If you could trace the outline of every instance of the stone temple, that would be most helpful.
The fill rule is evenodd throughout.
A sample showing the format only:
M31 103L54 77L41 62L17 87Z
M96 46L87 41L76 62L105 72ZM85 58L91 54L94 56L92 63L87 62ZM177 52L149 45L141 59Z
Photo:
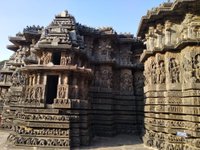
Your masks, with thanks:
M172 2L163 3L158 7L148 11L147 15L142 17L139 27L137 37L130 34L117 34L112 27L104 27L98 29L82 25L76 22L75 18L66 11L56 15L48 27L28 26L22 32L8 38L12 44L6 47L15 52L0 70L0 98L1 128L12 131L8 138L8 142L14 146L44 147L69 149L75 147L90 145L93 137L98 136L114 136L120 134L134 134L142 137L145 145L162 150L196 150L200 149L200 73L200 0L176 0Z

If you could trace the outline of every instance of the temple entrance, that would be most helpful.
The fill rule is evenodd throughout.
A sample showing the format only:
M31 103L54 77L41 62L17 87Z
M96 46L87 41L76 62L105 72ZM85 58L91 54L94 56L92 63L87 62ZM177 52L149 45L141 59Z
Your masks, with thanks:
M46 92L46 104L53 104L54 98L56 98L57 94L58 77L58 75L48 75L47 77Z

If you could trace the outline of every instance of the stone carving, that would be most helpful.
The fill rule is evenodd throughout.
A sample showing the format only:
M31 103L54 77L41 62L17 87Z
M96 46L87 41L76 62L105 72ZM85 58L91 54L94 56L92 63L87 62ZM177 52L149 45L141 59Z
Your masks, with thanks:
M121 75L120 88L121 86L120 90L123 91L132 92L133 90L133 78L131 72L129 73L124 73Z
M72 62L72 58L70 54L66 54L62 56L61 59L61 65L71 64Z
M200 83L200 54L197 54L194 58L194 67L195 71L194 72L197 84L198 83Z
M58 89L58 98L65 98L66 96L66 90L67 90L66 86L59 86Z
M200 25L199 14L195 11L199 10L195 6L196 1L192 2L188 0L184 1L178 1L171 3L166 3L151 11L142 19L138 35L141 36L142 40L146 41L147 50L145 50L141 56L141 61L145 64L144 68L145 84L144 90L145 94L145 104L144 108L145 114L144 121L145 129L145 133L143 140L146 145L154 148L166 150L188 150L199 149L199 117L197 117L200 112L198 101L200 95L198 91L199 91L200 69L199 65L200 59L199 42L199 29ZM185 5L190 6L193 11L189 11L183 7ZM182 17L174 15L179 11L183 13ZM150 32L152 36L150 37Z
M104 40L100 40L99 43L99 47L98 47L100 52L99 55L101 58L99 59L106 60L110 60L111 58L112 47L111 46L111 41L108 39L102 39Z
M101 87L106 88L111 88L112 84L112 74L110 70L108 69L102 69L101 72Z
M42 64L44 64L44 65L49 63L51 60L52 54L48 52L43 52L41 59Z
M173 33L172 28L172 21L171 23L168 19L165 23L165 45L170 46L171 46L172 42L172 31Z
M69 130L55 129L48 129L42 128L44 129L37 129L39 130L30 128L28 129L23 127L17 126L15 126L14 129L14 131L22 135L29 135L40 136L38 135L42 136L40 135L45 136L60 136L65 137L69 136Z
M12 85L16 87L17 87L21 86L25 84L25 76L20 73L22 72L17 71L13 73L12 78L13 79L8 79L12 81Z
M42 85L37 85L35 86L27 86L25 92L26 90L25 95L25 99L24 103L28 103L32 104L30 103L35 103L39 104L44 97L44 86Z
M171 58L169 61L169 68L170 82L173 83L180 83L180 66L178 62L175 58Z
M153 61L151 64L151 70L150 74L152 78L151 83L152 84L156 84L157 82L157 72L156 74L157 67L156 69L157 66L155 62Z
M42 87L36 87L35 92L35 98L38 99L42 99L43 95L43 91Z
M184 55L183 62L183 66L184 72L183 77L183 81L185 84L189 82L194 82L193 72L192 69L193 71L192 66L192 62L191 57L188 57L188 55Z
M149 27L149 29L148 34L144 35L146 36L146 40L148 40L146 42L147 50L152 51L154 50L155 46L155 37L156 39L154 27Z
M163 26L160 24L159 23L156 27L155 33L156 37L156 48L162 48L163 46L163 39L164 35L163 30Z
M161 62L158 62L156 71L157 77L157 83L161 84L165 83L165 66L164 61L159 61Z
M12 128L14 133L7 139L16 146L51 147L59 148L61 147L69 149L73 146L89 145L92 135L107 135L112 136L119 133L135 133L141 126L141 120L136 111L142 112L142 108L136 108L135 101L139 100L138 103L142 104L142 91L143 81L136 82L143 79L138 75L136 79L134 73L139 71L142 75L143 66L139 61L139 57L143 46L141 41L129 34L122 34L118 35L112 28L106 28L96 29L76 24L75 19L65 11L55 18L49 26L37 31L32 29L20 35L21 39L23 36L23 42L19 42L14 37L12 42L21 49L11 59L15 63L24 69L19 69L24 76L13 76L11 82L15 84L7 91L11 91L9 97L5 96L7 100L7 107L9 111L4 113L3 123L5 127ZM139 89L137 97L133 93L135 87ZM120 113L116 118L113 113L116 111ZM23 84L20 83L18 79L24 79ZM28 59L33 56L38 60L34 59ZM6 77L3 76L2 82ZM94 84L91 86L92 79Z

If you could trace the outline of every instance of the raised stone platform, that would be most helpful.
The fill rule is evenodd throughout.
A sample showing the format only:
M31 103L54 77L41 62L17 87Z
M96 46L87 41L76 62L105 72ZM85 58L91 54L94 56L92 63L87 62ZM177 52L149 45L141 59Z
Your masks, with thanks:
M141 139L140 138L136 136L126 135L119 135L112 138L108 137L95 137L92 141L92 142L91 146L78 148L73 150L150 150L150 149L145 147L142 143ZM12 147L6 144L6 140L9 133L8 131L0 130L0 149L3 150L59 150L57 149L48 148L30 147Z

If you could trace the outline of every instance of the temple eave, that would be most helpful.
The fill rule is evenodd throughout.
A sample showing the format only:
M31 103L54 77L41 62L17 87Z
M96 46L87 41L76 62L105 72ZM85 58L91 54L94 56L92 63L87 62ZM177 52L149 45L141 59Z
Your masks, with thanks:
M38 44L38 48L41 49L56 49L54 48L59 49L71 49L72 47L72 45L68 44L61 44L57 45L47 44L40 43L42 44Z
M82 67L78 67L75 65L67 65L69 66L62 65L64 66L60 65L55 65L51 66L43 65L29 65L25 67L24 66L23 71L39 70L49 70L56 71L54 70L59 71L71 71L80 72L84 72L91 73L92 71L93 70Z
M19 49L19 46L15 45L7 45L7 47L6 45L7 49L11 50L15 52Z
M170 6L161 6L157 8L154 10L149 11L146 16L143 16L139 24L138 33L137 31L137 36L140 37L145 38L143 37L142 37L147 30L147 27L154 24L155 20L158 21L160 18L160 22L163 22L163 18L174 19L174 16L181 16L179 17L175 17L180 19L175 21L180 21L184 18L184 14L189 11L198 11L198 13L200 13L198 8L200 7L200 3L193 3L191 2L196 0L177 0ZM190 9L184 9L186 7Z

